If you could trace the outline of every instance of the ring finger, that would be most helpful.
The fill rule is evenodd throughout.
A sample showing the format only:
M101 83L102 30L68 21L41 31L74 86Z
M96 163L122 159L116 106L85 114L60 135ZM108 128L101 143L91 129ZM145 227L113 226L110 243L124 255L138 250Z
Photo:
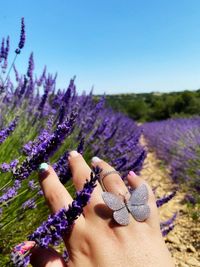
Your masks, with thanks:
M101 168L102 170L100 176L103 189L107 191L123 197L129 198L130 195L125 184L118 173L116 171L114 168L104 161L97 157L93 157L92 160L92 166L96 167L97 166Z

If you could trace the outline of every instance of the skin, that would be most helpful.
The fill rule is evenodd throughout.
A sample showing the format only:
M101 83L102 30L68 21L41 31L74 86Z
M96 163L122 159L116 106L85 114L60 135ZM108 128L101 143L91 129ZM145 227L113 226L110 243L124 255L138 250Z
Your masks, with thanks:
M135 188L144 183L146 184L149 192L148 204L151 210L149 218L143 222L137 222L130 214L130 222L128 226L121 226L114 221L112 217L112 211L104 204L101 194L103 192L100 183L94 190L90 202L84 209L84 214L78 218L70 234L63 237L67 249L71 260L66 264L58 253L52 249L48 249L34 248L32 252L31 263L34 267L80 267L84 266L91 267L109 267L113 266L118 267L174 267L174 263L162 237L160 230L158 212L154 195L150 186L138 176L130 172L127 178L130 187ZM72 202L72 198L65 188L60 182L56 174L50 165L45 173L39 174L40 182L46 200L52 213L56 212L60 209L67 206ZM91 169L87 164L82 156L75 151L72 151L68 158L73 178L73 182L77 190L81 190L85 181L90 175ZM103 183L106 190L120 196L124 196L129 197L127 189L124 183L121 179L118 174L110 174L103 179ZM106 172L115 169L103 160L94 157L91 166L99 166L102 170L102 175Z

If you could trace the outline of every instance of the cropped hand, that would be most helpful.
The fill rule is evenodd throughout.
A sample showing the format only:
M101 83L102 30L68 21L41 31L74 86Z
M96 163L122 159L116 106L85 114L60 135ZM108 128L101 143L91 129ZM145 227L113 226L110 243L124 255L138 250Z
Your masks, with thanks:
M77 219L70 233L63 237L69 256L69 262L66 264L60 255L52 249L47 249L35 248L32 253L31 262L33 266L42 267L109 267L113 266L118 267L173 267L174 265L171 257L162 237L159 222L158 212L154 195L150 186L142 179L133 172L131 170L127 177L128 185L134 189L143 184L147 186L149 196L148 199L148 204L150 208L150 216L143 222L138 222L130 214L130 222L127 226L122 226L115 222L112 216L113 211L107 207L102 198L102 188L99 182L93 192L89 203L84 209L84 213ZM41 186L50 209L52 213L58 212L61 208L66 207L72 202L72 197L62 184L51 166L49 166L45 174L39 175ZM90 177L91 169L81 155L77 151L72 151L68 158L72 175L73 183L77 191L81 190L86 180ZM112 173L103 178L103 184L107 191L112 193L120 197L124 196L129 197L129 192L124 182L117 173ZM90 166L99 166L102 170L101 175L115 169L104 161L94 156Z

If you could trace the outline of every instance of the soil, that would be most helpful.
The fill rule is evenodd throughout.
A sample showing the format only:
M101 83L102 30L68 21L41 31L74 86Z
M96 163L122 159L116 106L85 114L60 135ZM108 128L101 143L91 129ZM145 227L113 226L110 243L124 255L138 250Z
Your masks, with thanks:
M189 213L189 211L186 205L183 201L184 196L184 192L177 192L174 198L160 208L159 207L160 219L162 222L172 217L175 212L179 212L175 223L175 228L165 237L165 241L168 247L172 254L176 267L200 267L200 223L192 219ZM155 192L157 199L173 191L174 191L175 186L172 182L170 177L169 172L166 167L164 167L162 162L157 158L154 152L150 150L147 155L141 175L144 179L148 181L150 185L154 188L156 188ZM142 138L141 142L145 145L146 142Z

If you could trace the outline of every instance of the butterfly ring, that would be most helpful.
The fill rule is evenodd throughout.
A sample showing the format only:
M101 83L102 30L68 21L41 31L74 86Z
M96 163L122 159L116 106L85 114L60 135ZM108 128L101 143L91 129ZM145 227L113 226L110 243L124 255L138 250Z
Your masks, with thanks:
M130 192L132 194L131 195L128 201L125 197L124 200L112 193L108 192L104 192L102 193L102 197L106 205L112 210L113 210L113 217L116 222L121 225L128 225L130 222L129 213L132 213L131 214L136 221L142 222L146 220L149 217L150 213L150 209L148 204L147 203L149 196L148 190L146 185L144 184L143 184L138 187Z

